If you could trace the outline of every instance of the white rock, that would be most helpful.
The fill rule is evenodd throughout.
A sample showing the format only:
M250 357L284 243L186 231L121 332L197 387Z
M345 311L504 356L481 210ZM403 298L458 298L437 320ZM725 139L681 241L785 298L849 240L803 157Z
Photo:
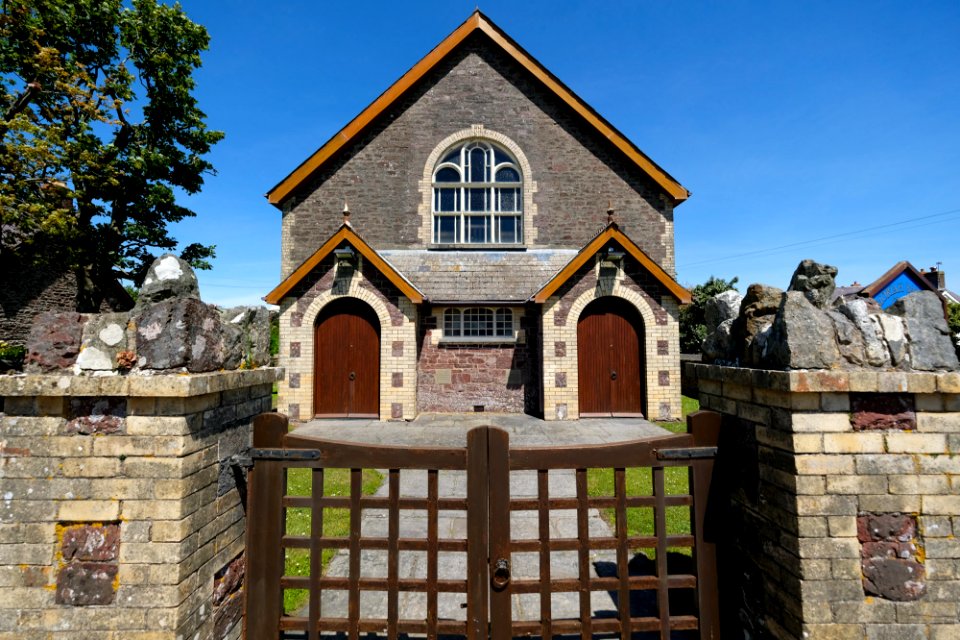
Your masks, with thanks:
M124 329L117 324L111 323L99 332L99 337L102 342L109 346L114 346L120 343L124 336Z
M113 369L113 363L109 355L100 350L95 347L87 347L82 350L77 358L77 365L84 370L109 370Z
M159 280L174 280L179 278L183 273L178 260L173 256L166 256L157 261L153 271Z

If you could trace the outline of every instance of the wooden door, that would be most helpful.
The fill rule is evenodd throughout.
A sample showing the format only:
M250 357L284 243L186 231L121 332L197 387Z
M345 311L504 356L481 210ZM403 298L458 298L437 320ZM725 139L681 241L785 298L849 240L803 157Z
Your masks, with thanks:
M380 348L379 318L367 304L354 298L344 298L327 305L319 316L315 327L314 414L318 417L379 417Z
M627 301L612 297L603 297L588 305L581 316L578 326L579 411L581 416L643 416L643 411L644 349L642 317Z

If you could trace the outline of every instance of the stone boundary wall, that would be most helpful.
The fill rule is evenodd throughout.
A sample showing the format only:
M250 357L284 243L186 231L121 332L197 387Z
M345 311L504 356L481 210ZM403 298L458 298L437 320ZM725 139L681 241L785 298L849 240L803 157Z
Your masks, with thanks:
M241 628L244 537L243 474L229 459L249 448L252 417L271 409L271 390L280 370L266 369L179 375L84 377L67 375L0 375L0 639L138 638L143 640L239 638Z
M960 480L960 373L767 371L705 365L688 365L699 384L701 407L722 413L723 422L710 507L718 549L724 636L790 640L943 640L960 638Z

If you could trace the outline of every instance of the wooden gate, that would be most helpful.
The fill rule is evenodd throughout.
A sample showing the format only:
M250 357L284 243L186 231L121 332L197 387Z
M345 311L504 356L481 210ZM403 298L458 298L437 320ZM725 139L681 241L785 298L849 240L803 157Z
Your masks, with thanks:
M466 447L395 447L314 440L287 433L287 420L278 414L263 414L255 423L253 466L249 476L245 633L248 640L293 637L319 638L341 633L354 640L362 634L382 633L392 640L403 634L506 640L515 636L616 635L625 639L647 631L642 637L719 639L714 545L703 538L704 522L720 416L703 411L688 417L688 433L659 439L592 446L511 449L506 431L483 426L469 431ZM308 467L313 479L311 495L287 495L286 471L295 467ZM312 515L309 536L290 536L284 529L287 509L309 509ZM349 510L349 536L325 535L323 509ZM284 554L295 548L309 551L309 576L284 576ZM348 495L323 495L325 471L346 468L350 479ZM386 495L362 495L362 469L386 469ZM324 549L346 550L347 575L322 575L321 566ZM588 490L588 468L612 468L612 489L607 496ZM688 468L689 492L671 495L665 487L665 474L670 467ZM588 521L595 509L613 510L613 535L595 535ZM283 613L283 589L306 589L309 595L303 612ZM426 557L423 575L400 574L401 552L419 552ZM667 510L682 509L690 516L690 534L667 533ZM629 531L628 511L651 510L652 536ZM401 495L401 474L426 473L425 491L419 496ZM385 530L376 535L361 528L363 510L379 510L387 515ZM441 553L467 556L461 572L454 578L440 576ZM520 512L535 513L538 534L535 538L510 532ZM440 473L465 473L466 494L441 492ZM375 551L386 554L386 575L372 575L362 564L360 555ZM536 475L536 491L531 495L512 495L511 480L524 473ZM383 593L387 606L377 615L362 614L362 594ZM466 526L455 536L448 527L439 532L440 513L465 513ZM401 532L401 523L415 511L426 515L426 528L419 536ZM460 618L441 615L438 598L455 596L467 612ZM425 605L417 616L400 616L400 598L420 594ZM628 493L627 474L648 474L653 492ZM575 534L556 535L553 520L562 512L575 514ZM577 557L572 575L554 577L556 552ZM539 595L539 615L517 616L517 599ZM562 473L575 475L575 491L554 496L554 477ZM517 563L524 553L539 558L538 570L514 576ZM634 550L654 549L648 571L636 571ZM554 599L576 598L573 615L556 616ZM345 602L343 613L326 612L324 602L332 593ZM608 554L610 570L596 576L596 554ZM597 597L609 603L609 611L596 609ZM690 556L671 553L686 548Z

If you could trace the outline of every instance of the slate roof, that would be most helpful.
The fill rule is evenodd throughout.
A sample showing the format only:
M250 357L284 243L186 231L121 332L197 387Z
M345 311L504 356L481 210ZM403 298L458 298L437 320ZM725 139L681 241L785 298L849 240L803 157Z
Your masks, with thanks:
M379 250L379 254L428 298L432 303L495 302L525 302L578 254L577 250L553 249L532 249L524 251L441 251L419 250Z
M857 297L864 289L866 285L855 284L847 286L837 286L831 298L831 303L839 298L851 299Z

